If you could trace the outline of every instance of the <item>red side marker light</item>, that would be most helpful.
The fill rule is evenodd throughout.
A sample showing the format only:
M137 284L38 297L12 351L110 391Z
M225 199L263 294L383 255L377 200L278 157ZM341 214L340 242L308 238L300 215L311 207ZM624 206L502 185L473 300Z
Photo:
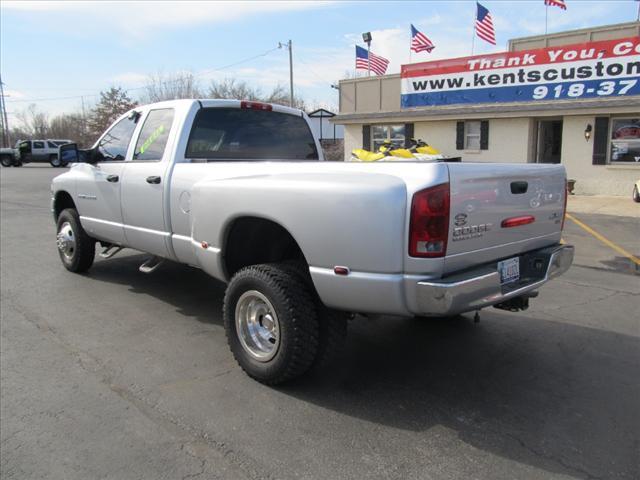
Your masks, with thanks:
M201 243L201 247L204 249L206 249L210 246L209 245L206 241L202 241Z
M335 266L334 269L334 273L337 275L345 276L349 275L350 271L348 267L340 266Z
M535 221L535 216L530 215L523 216L513 217L506 219L501 222L501 228L508 228L520 226L530 224Z

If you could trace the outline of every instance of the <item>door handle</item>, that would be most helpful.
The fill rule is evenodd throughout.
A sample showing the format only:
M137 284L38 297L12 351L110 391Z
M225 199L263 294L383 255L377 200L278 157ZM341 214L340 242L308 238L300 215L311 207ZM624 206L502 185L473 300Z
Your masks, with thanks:
M115 183L119 181L119 176L117 175L112 175L114 174L106 176L106 179L108 182Z
M146 178L146 182L150 184L160 184L161 182L161 177L159 176L150 176Z

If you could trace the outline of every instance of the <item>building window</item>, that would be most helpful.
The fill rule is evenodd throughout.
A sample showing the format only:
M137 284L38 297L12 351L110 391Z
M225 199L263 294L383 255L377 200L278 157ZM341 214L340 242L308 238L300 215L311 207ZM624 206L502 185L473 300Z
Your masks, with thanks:
M480 150L481 121L465 121L465 143L464 145L466 150Z
M377 151L380 146L386 141L391 141L396 148L402 148L405 143L405 125L372 125L371 129L372 133L372 151Z
M610 158L611 162L629 162L640 163L640 118L613 118L611 124L611 133Z
M469 120L467 121L458 121L456 124L456 149L459 150L478 151L483 150L487 150L489 146L489 120Z

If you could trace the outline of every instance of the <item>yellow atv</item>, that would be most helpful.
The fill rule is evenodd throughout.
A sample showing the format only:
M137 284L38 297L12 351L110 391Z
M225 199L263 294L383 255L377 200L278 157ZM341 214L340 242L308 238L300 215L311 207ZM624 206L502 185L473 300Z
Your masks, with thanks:
M383 160L388 161L400 161L410 159L416 160L416 158L410 150L402 148L394 148L393 142L386 141L379 147L378 152L373 152L363 149L356 149L352 150L352 156L351 161L370 162Z
M373 152L363 149L356 149L352 150L352 156L351 161L370 162L378 161L384 159L386 155L383 153Z
M401 158L415 159L416 158L413 154L409 149L401 148L393 148L394 146L391 141L385 141L379 148L379 152L387 154L394 157Z
M436 149L420 139L411 138L410 141L412 145L409 150L420 154L433 155L440 155L440 151Z

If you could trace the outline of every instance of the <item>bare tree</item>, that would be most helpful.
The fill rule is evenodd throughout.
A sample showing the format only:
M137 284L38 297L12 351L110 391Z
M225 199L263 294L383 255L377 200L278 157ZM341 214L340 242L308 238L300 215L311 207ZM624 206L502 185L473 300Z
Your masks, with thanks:
M26 134L27 138L46 138L48 132L49 124L48 113L39 111L36 104L31 104L24 110L16 113L17 118L21 122L23 130L23 134ZM16 138L13 134L11 138Z
M262 100L262 94L260 90L251 87L245 82L227 78L221 81L212 81L206 94L206 98L223 99L237 99L258 101Z
M72 113L68 114L62 114L55 117L50 121L48 136L49 138L66 139L70 139L76 142L81 147L86 147L90 146L91 140L86 133L84 126L84 120L82 115L78 113Z
M13 145L9 146L14 146L17 142L28 139L32 138L31 133L21 126L14 126L10 128L10 134L9 136Z
M94 138L100 136L104 131L117 117L136 106L137 102L133 101L121 87L111 87L109 90L100 92L100 99L90 114L88 121L89 138Z
M266 94L258 87L252 87L245 82L227 78L221 81L212 81L209 87L205 98L227 99L234 99L256 101L285 105L289 106L289 92L283 85L276 85L270 92ZM294 107L304 109L305 104L302 98L294 97Z
M144 89L144 93L141 100L146 103L150 103L167 100L190 98L198 98L202 96L198 83L193 74L189 72L184 73L178 73L170 75L166 75L159 73L149 77Z

